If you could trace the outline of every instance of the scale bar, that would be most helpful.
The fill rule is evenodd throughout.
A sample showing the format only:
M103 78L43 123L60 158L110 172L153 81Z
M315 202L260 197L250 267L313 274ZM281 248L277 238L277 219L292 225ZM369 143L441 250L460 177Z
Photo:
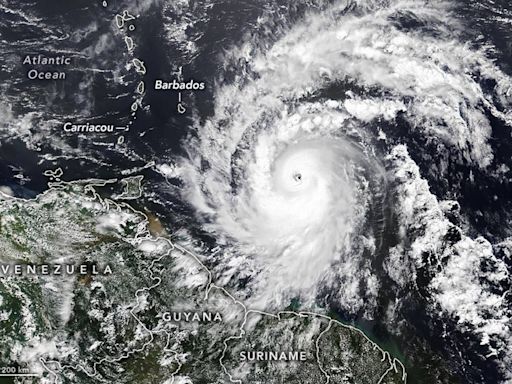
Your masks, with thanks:
M11 374L0 374L0 377L37 377L41 375L37 374L21 373L16 374L15 373Z

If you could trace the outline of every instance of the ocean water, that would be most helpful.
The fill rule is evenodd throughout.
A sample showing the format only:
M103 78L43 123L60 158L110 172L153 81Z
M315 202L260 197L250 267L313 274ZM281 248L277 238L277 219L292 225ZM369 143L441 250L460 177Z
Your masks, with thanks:
M49 1L25 2L0 0L0 55L3 59L0 75L0 185L9 187L16 196L33 197L47 188L48 178L42 174L47 169L62 168L64 180L95 178L118 178L136 174L144 174L144 195L136 205L156 214L171 232L186 233L190 241L205 252L219 245L217 234L204 224L208 221L182 193L185 183L179 175L162 172L161 164L176 164L190 155L190 146L201 141L202 128L218 111L221 86L235 82L243 90L243 76L251 77L254 70L248 62L258 50L265 52L310 14L321 13L332 6L330 1L306 2L297 6L294 2L242 1L107 1L106 7L99 1ZM461 330L455 319L436 316L429 287L433 272L427 268L416 270L416 284L399 288L383 269L391 249L401 242L397 208L389 185L389 195L370 205L365 228L375 234L377 246L370 264L380 283L380 291L370 315L365 309L350 310L327 290L318 291L318 302L344 321L358 326L373 339L405 362L411 383L496 383L504 379L496 361L488 358L478 336ZM509 124L486 110L491 129L488 142L494 156L487 167L480 166L434 137L412 129L403 112L393 120L380 119L378 125L369 122L364 128L371 135L378 136L377 127L385 131L391 144L406 143L411 160L416 163L431 192L440 200L456 199L461 208L449 219L471 237L484 236L495 245L512 236L512 138ZM512 6L506 1L452 2L453 22L458 24L453 39L476 49L488 46L487 56L505 75L512 76ZM62 82L27 80L24 55L64 55L72 58L72 65L63 68L68 77ZM294 105L326 99L344 100L348 93L383 98L387 91L374 87L362 87L348 78L297 98ZM180 66L183 78L206 82L206 91L182 94L187 113L181 114L177 111L178 93L153 90L155 79L171 80L179 76ZM395 29L435 39L438 33L428 21L407 12L397 12L389 22ZM73 135L62 132L62 124L67 121L129 125L129 130L106 135ZM497 86L496 79L475 72L461 75L472 77L483 90L491 94ZM118 30L114 17L125 9L138 17L129 23L135 30ZM371 150L377 158L384 159L390 147L377 140L370 140ZM134 116L130 108L137 97L135 90L140 81L144 81L147 90ZM138 75L130 64L135 57L144 62L148 72L144 76ZM356 1L339 14L361 14ZM133 38L135 50L128 53L123 39L127 36ZM498 110L505 111L511 106L497 99L491 101ZM213 159L204 158L204 170L215 166ZM251 41L253 51L236 48ZM242 150L251 140L241 140L236 150ZM205 255L206 262L215 268L218 262ZM230 124L218 118L219 131ZM240 180L232 177L235 191ZM395 312L392 317L387 312L392 305ZM390 324L390 317L401 320Z

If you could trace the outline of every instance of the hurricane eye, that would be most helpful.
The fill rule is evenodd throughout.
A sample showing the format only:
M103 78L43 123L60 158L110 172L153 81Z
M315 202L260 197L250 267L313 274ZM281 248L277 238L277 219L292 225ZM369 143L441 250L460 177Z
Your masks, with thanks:
M297 172L293 174L293 180L298 183L302 182L303 177L301 173Z

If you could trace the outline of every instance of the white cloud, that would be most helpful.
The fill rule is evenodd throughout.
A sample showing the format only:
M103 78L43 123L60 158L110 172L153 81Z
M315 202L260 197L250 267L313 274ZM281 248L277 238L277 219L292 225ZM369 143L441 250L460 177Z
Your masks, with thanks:
M406 252L397 248L391 253L387 264L388 272L393 279L402 284L408 275L398 276L396 272L412 262L414 268L427 268L434 276L429 285L434 301L434 307L455 319L463 332L475 333L481 339L481 344L488 347L489 355L497 358L505 375L512 381L512 312L507 303L506 293L502 287L512 284L512 276L504 261L496 256L493 246L483 236L473 239L465 235L460 228L454 227L443 214L442 207L453 205L448 202L438 202L437 198L429 191L428 185L419 173L419 169L410 158L404 146L396 146L389 157L395 170L394 176L399 185L397 189L398 202L400 209L399 220L403 228L403 235L412 243ZM460 240L451 243L447 238L448 231L460 234ZM498 245L506 254L512 252L511 242L505 242ZM431 260L432 265L425 265L422 255L424 253L435 255Z

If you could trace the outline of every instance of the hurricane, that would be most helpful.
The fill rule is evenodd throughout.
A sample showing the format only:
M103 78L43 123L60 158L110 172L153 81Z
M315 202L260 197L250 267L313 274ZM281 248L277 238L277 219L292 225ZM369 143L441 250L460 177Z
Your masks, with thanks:
M366 200L365 190L369 189L370 178L382 177L381 166L352 141L336 132L336 119L343 120L342 116L325 117L318 119L305 112L279 116L280 130L259 131L253 147L245 149L238 149L227 171L232 170L232 175L215 175L216 182L208 181L208 185L214 189L205 195L192 192L191 198L210 215L216 219L206 226L225 237L225 241L233 246L233 254L252 255L244 263L247 272L257 270L264 281L257 281L256 288L263 293L259 299L268 304L274 302L280 305L292 295L310 290L310 296L318 282L324 278L332 263L343 259L348 254L351 240L364 217ZM248 164L238 168L236 164ZM233 188L225 189L234 182Z
M512 2L508 0L133 0L68 2L0 0L0 48L3 59L0 88L0 250L0 376L21 374L41 383L145 383L307 383L512 384Z
M214 104L211 116L194 118L194 132L185 142L187 154L179 160L180 178L184 181L183 198L191 205L203 231L215 239L215 252L204 255L220 284L239 287L251 305L266 310L287 307L295 299L304 308L332 306L374 320L383 296L392 297L387 314L389 323L401 323L401 305L412 290L427 296L427 311L437 311L461 323L495 357L504 376L512 380L509 363L512 340L505 291L510 282L509 268L498 253L509 246L497 239L493 246L463 219L453 221L453 215L463 216L455 188L442 196L436 196L437 183L454 163L468 174L483 173L505 178L506 169L493 146L493 124L512 127L512 81L493 59L495 47L481 36L469 34L453 2L405 1L360 1L317 2L292 22L279 22L271 10L259 17L253 32L242 36L241 41L222 54L222 73L214 86ZM464 310L474 301L469 291L486 296L471 313ZM499 273L482 273L480 263L491 263ZM452 268L466 268L466 280ZM474 252L487 256L474 259Z

